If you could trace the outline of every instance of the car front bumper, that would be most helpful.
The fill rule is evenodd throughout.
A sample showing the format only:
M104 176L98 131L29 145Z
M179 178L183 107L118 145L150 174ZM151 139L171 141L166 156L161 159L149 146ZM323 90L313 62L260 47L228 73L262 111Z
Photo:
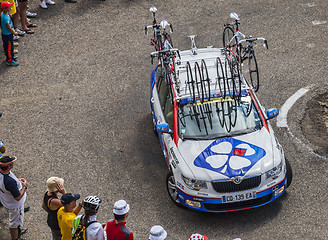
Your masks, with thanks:
M227 203L223 203L222 198L210 198L199 196L192 196L186 193L178 187L177 189L180 203L184 206L191 209L199 211L208 212L224 212L239 211L243 210L250 209L262 206L274 201L282 195L286 189L287 179L286 174L284 178L280 183L273 186L262 191L256 192L256 198L250 200L234 202Z

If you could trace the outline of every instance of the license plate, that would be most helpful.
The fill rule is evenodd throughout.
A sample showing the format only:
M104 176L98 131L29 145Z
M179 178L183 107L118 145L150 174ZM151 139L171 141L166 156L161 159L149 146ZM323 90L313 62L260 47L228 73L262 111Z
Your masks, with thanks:
M244 201L254 199L256 198L256 192L250 192L246 193L241 193L231 194L223 196L222 197L222 201L223 203L236 202Z

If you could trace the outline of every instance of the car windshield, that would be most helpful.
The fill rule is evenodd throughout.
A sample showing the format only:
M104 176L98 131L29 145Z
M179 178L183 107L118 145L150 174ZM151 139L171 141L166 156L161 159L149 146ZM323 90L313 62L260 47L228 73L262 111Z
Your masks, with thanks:
M193 138L208 139L216 137L232 136L235 135L243 134L254 131L263 127L258 113L250 96L248 94L247 96L243 96L238 99L215 99L208 102L201 103L200 101L195 104L189 103L180 106L179 111L179 134L184 139Z

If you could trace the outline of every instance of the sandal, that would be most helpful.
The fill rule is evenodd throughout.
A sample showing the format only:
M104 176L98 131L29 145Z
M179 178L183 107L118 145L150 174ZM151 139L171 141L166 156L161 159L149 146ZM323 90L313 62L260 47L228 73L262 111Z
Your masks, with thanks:
M34 31L30 29L26 30L23 30L27 33L25 34L34 34Z
M37 27L37 25L32 23L31 23L27 25L28 28L33 27Z

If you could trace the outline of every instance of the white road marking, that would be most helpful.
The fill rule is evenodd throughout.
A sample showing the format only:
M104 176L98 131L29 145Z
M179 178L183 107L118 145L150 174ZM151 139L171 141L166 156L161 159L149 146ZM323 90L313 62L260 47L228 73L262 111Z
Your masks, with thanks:
M308 8L313 7L314 7L317 5L313 2L311 3L300 4L304 7L310 7Z
M297 100L310 90L313 85L311 85L300 89L289 98L287 100L283 105L280 110L277 119L277 127L282 127L286 128L287 131L295 141L305 149L306 149L311 153L317 157L326 161L328 161L328 158L324 156L318 154L313 150L309 144L304 143L291 132L288 126L287 121L287 115L289 110Z
M309 91L309 87L307 88L302 88L300 89L290 97L287 100L283 105L279 111L279 114L277 118L277 127L288 127L287 122L287 117L289 109L292 107L295 102L307 92Z
M316 21L312 21L313 26L314 25L318 25L325 24L328 22L326 21L314 20Z
M315 44L311 43L310 43L306 45L308 48L314 48L315 46Z

